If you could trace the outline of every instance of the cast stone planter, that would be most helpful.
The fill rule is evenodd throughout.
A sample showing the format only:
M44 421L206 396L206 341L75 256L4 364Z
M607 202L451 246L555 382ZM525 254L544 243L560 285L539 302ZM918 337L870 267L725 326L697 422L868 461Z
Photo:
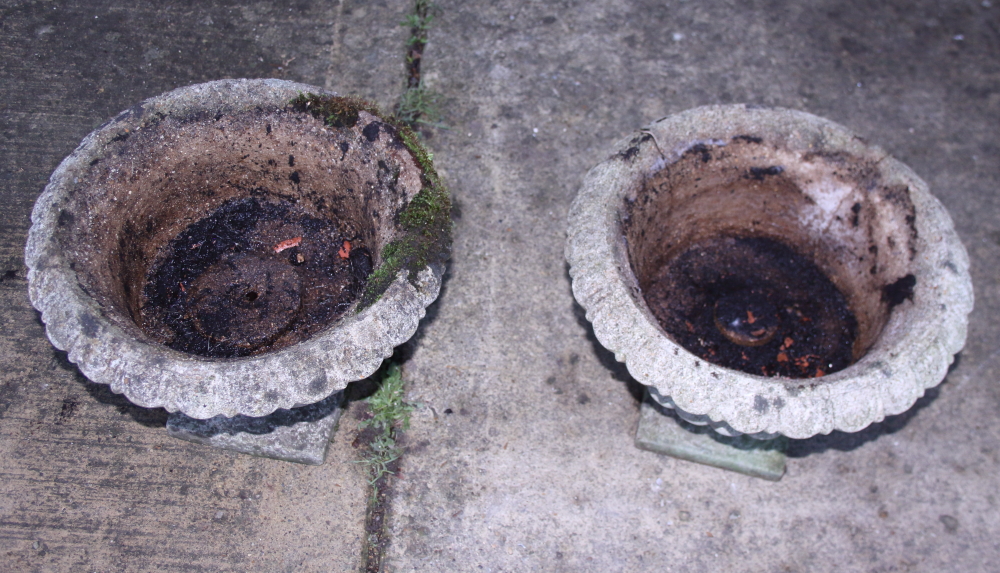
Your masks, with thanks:
M394 348L412 336L427 306L436 298L451 239L448 200L427 157L408 131L381 117L366 103L336 97L320 88L279 80L224 80L181 88L141 102L90 134L56 170L34 208L26 252L31 303L41 312L48 336L90 380L107 385L141 407L160 407L198 419L241 415L259 417L283 409L314 403L373 373Z
M733 105L702 107L664 118L618 143L614 155L590 170L571 209L566 251L574 293L599 339L660 404L677 409L682 418L729 435L808 437L837 430L852 432L910 408L925 390L938 384L964 342L973 295L967 255L944 208L912 170L837 124L803 112ZM838 323L828 304L817 305L791 285L817 268L841 295L834 295L851 313ZM800 352L806 342L841 354L827 356ZM805 259L810 270L792 271L790 252ZM703 307L673 316L688 300ZM667 275L669 287L652 295ZM777 297L777 304L753 297Z

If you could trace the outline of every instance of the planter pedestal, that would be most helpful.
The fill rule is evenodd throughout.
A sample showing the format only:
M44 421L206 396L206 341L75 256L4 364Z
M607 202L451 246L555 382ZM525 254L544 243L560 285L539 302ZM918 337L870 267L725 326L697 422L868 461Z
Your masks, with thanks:
M326 450L343 410L344 394L342 390L317 403L293 409L283 409L262 417L237 416L230 418L219 416L206 420L199 420L180 413L170 413L167 422L167 432L172 437L200 444L257 456L312 465L322 464L325 458Z
M787 438L781 436L767 440L761 440L744 435L734 436L724 436L705 426L696 426L680 419L675 412L665 408L652 399L647 390L640 407L640 417L635 439L635 446L645 450L773 481L780 480L785 470Z

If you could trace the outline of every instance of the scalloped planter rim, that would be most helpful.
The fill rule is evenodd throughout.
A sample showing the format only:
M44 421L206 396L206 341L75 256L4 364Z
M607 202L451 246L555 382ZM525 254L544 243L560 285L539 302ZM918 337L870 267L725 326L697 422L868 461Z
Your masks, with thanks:
M804 438L837 430L852 432L910 408L926 389L938 385L966 338L967 316L974 305L968 257L944 208L914 171L835 123L803 112L732 105L697 108L662 119L616 145L614 155L590 170L571 208L566 252L575 297L585 310L599 341L627 366L634 379L648 386L652 397L694 423L710 425L722 433ZM787 244L814 261L845 296L858 324L851 366L819 378L797 379L753 375L709 363L675 343L653 316L639 289L655 267L696 241L715 235L766 237ZM885 298L886 287L910 274L916 279L911 296L894 307Z
M265 416L279 409L314 403L373 373L395 347L410 338L439 290L442 267L430 264L411 278L402 270L376 302L358 313L353 307L317 334L287 346L244 358L208 358L174 350L157 342L137 321L139 291L156 252L181 231L227 201L250 196L291 201L316 217L348 217L369 246L377 269L382 249L399 233L392 220L421 189L421 168L396 134L377 117L362 111L353 127L331 128L309 114L289 109L288 103L301 93L335 95L320 88L281 80L224 80L180 88L140 103L90 134L57 168L34 208L26 252L31 302L42 314L48 336L91 381L106 384L141 407L160 407L198 419L236 415Z

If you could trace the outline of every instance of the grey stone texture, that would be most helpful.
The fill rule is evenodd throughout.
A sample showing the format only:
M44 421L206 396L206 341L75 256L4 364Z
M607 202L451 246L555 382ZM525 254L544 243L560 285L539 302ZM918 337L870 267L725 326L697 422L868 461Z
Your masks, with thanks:
M1000 380L1000 193L1000 6L979 2L703 2L595 1L535 3L501 2L441 2L421 65L427 86L442 93L443 129L426 140L457 201L454 254L439 297L412 342L404 372L416 410L389 511L388 571L992 571L999 560ZM844 125L912 167L947 208L969 253L976 298L966 347L944 381L908 411L853 434L835 433L789 444L786 475L776 484L634 448L641 391L597 341L570 291L563 255L568 209L588 170L608 156L613 143L656 118L701 105L736 102L800 109ZM403 83L406 2L197 3L3 2L0 71L0 264L0 556L8 571L357 571L361 568L365 485L352 445L359 404L350 401L322 466L306 466L243 456L168 438L163 411L140 411L82 378L49 344L27 299L23 253L30 209L55 167L85 135L129 104L182 85L226 77L280 76L393 104Z

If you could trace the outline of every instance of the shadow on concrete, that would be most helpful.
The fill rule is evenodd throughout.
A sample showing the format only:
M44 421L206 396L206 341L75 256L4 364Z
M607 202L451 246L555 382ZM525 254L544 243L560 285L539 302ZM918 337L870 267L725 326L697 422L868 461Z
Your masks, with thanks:
M891 435L903 429L918 412L932 403L939 396L939 388L931 388L908 410L901 414L888 417L881 422L875 423L858 432L850 433L835 430L828 435L818 435L811 438L800 440L789 440L786 455L791 458L802 458L807 456L824 452L831 449L844 452L856 449L885 435Z
M100 403L113 406L120 414L127 415L141 425L152 428L162 428L166 426L168 412L162 408L143 408L135 405L122 395L113 393L108 385L91 382L81 373L74 363L69 361L66 352L53 348L53 359L59 368L73 376L75 381L80 384L91 397Z
M585 330L587 339L591 344L595 355L599 361L610 373L614 379L624 384L626 389L634 400L636 408L640 406L645 394L645 386L634 380L629 373L625 364L617 361L613 353L602 346L596 337L591 324L587 319L585 311L573 297L573 312L578 324ZM567 285L571 285L571 278L569 274L569 266L567 262L564 268Z
M203 438L209 438L216 435L246 433L260 436L271 434L280 428L293 426L300 423L312 423L317 422L329 416L341 405L342 397L341 392L336 392L321 401L296 408L285 409L281 408L268 415L257 417L238 415L229 418L219 415L207 420L200 420L178 413L171 418L170 425L172 430L180 427Z

